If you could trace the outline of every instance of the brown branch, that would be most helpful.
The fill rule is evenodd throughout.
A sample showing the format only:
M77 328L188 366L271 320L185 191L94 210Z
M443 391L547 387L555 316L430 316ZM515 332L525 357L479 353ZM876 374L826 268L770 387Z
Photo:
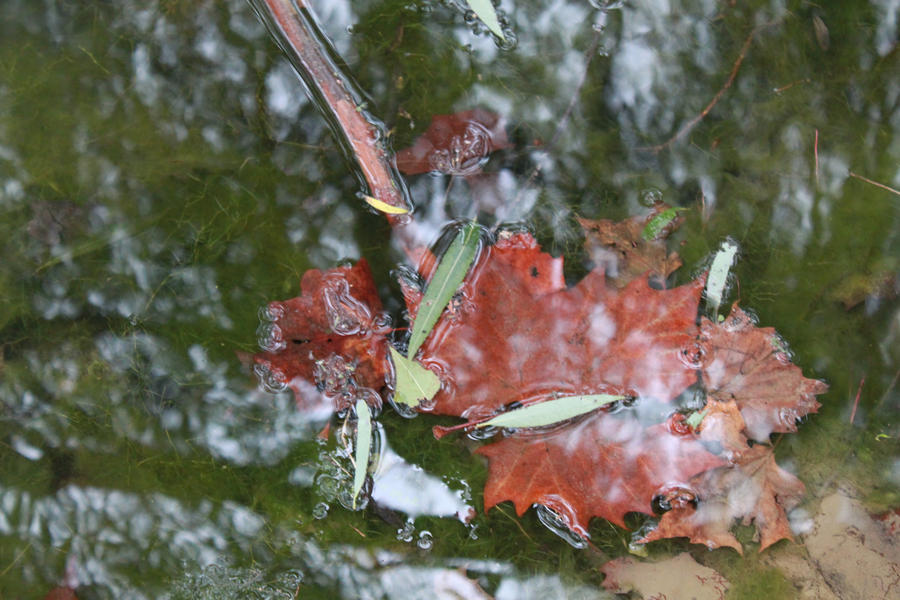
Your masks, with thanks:
M256 0L253 4L301 77L312 100L321 108L346 154L353 157L361 170L363 180L373 197L392 206L405 209L411 208L404 184L383 144L385 136L382 125L362 108L359 94L350 78L342 72L331 56L334 52L316 24L314 15L302 0ZM387 216L392 225L408 221L408 217Z
M664 142L655 146L640 148L639 150L649 151L655 154L665 149L682 138L696 126L701 121L705 118L733 83L744 60L751 44L756 35L759 30L772 24L771 22L764 25L755 27L746 38L744 42L727 80L703 110L679 129L676 134Z
M850 171L849 176L860 180L885 190L890 192L896 195L900 196L900 191L881 183L877 182L865 177Z

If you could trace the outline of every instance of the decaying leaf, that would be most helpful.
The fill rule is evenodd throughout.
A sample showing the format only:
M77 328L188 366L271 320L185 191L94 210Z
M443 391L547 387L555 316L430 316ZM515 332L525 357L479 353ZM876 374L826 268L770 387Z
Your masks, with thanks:
M591 517L598 516L624 527L624 514L631 512L651 513L653 498L680 484L687 486L692 476L723 464L722 460L707 451L694 436L673 434L661 425L645 429L636 419L597 412L575 424L539 434L516 434L480 448L476 452L489 458L489 474L485 489L485 510L505 500L512 500L519 515L537 502L555 511L569 528L583 537L588 537L588 523Z
M602 271L617 287L622 288L633 280L646 274L659 280L664 284L666 277L683 264L676 252L669 253L665 244L665 239L682 221L683 217L674 215L661 226L652 228L652 237L645 238L644 233L653 222L659 223L659 217L672 209L661 202L654 205L653 209L648 215L631 217L623 221L578 219L585 232L585 247L597 270Z
M672 537L688 537L694 543L704 544L711 548L723 546L733 547L742 554L742 546L729 530L738 518L747 526L752 522L758 531L761 550L782 539L793 539L785 512L797 505L804 492L804 485L796 478L776 465L772 448L758 444L736 456L732 465L717 468L696 477L690 484L696 492L695 498L679 498L661 518L657 527L647 535L643 541L650 541Z
M638 592L645 600L681 599L704 600L723 600L730 584L720 573L696 562L691 555L686 552L665 560L653 562L639 561L631 557L618 558L606 563L601 569L606 578L602 584L605 589L618 593Z
M719 325L704 318L701 327L701 345L704 355L703 382L711 397L722 402L735 401L745 421L748 436L759 441L766 441L772 432L793 432L797 430L796 421L810 413L817 412L819 405L814 396L825 392L827 387L823 382L803 377L800 368L792 364L773 328L757 328L748 314L735 305L727 319Z
M260 341L266 351L253 356L257 371L272 385L289 387L293 390L299 408L310 411L324 405L330 405L336 410L350 407L359 395L358 390L366 388L379 392L384 386L387 369L387 329L382 322L381 305L367 262L363 259L352 267L340 267L326 271L312 270L305 272L301 282L301 296L282 302L271 302L265 311L272 323L264 325L264 339ZM377 401L378 393L370 393L365 398Z
M482 109L474 109L447 115L435 115L425 133L417 139L411 147L399 151L396 156L397 166L401 172L411 175L436 171L456 175L471 175L477 173L490 153L510 146L502 119L498 115Z

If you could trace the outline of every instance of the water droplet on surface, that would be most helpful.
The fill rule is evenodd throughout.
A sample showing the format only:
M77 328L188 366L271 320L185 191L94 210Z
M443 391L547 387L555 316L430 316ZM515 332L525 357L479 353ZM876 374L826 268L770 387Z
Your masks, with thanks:
M286 342L284 341L281 329L275 324L271 322L265 321L258 326L256 333L258 346L265 352L278 352L286 347Z
M653 188L649 188L640 192L640 204L646 207L651 207L663 201L663 194L659 189Z
M253 365L253 371L264 390L270 393L279 393L283 391L287 388L287 380L281 372L272 370L268 365L257 363Z
M320 502L313 507L312 513L313 517L319 520L323 519L327 517L330 506L324 502Z
M491 426L480 428L474 428L468 431L466 434L468 438L477 441L482 441L490 438L497 434L500 430L499 428Z
M351 295L348 282L343 278L327 278L323 285L322 294L329 324L334 332L340 335L355 335L367 328L372 321L372 316L367 307Z
M405 404L394 403L391 399L391 404L394 409L396 413L405 418L410 419L417 417L419 413L417 412L415 408Z
M408 520L403 527L397 530L396 540L397 540L409 543L413 540L415 532L415 528L413 522Z
M584 549L587 545L587 541L571 530L557 512L541 504L536 504L535 506L538 517L542 524L573 547L577 549Z
M417 543L418 548L425 550L430 550L433 546L434 542L433 535L429 531L425 530L419 533L419 537Z

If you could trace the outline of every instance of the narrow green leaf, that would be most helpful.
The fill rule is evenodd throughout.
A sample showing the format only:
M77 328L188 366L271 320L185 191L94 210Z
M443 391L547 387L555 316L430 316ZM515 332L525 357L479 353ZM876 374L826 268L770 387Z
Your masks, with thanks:
M353 487L352 491L353 497L352 505L355 510L357 504L357 499L365 482L368 469L372 432L371 412L364 399L359 399L356 404L357 430L354 458L355 465Z
M503 33L495 10L491 0L467 0L467 4L480 20L488 27L490 31L496 35L502 40L506 39Z
M701 411L694 411L685 419L685 423L693 429L697 429L707 414L710 409L706 408Z
M719 307L726 284L728 274L733 263L738 248L737 244L727 239L720 247L720 249L715 256L711 265L706 285L706 298L708 303L714 314L718 313Z
M515 428L549 426L592 411L607 404L626 399L628 396L600 394L598 395L586 395L563 397L530 405L522 408L509 411L475 426L482 427L493 426Z
M642 232L642 238L647 241L651 241L657 238L664 228L672 222L676 217L678 213L689 209L685 207L670 207L657 214L647 223Z
M417 362L405 357L394 349L390 348L391 356L394 366L396 380L393 400L397 403L415 407L423 401L431 400L440 388L440 381L435 373L425 368Z
M407 355L412 359L433 328L439 317L461 284L476 253L480 237L478 225L474 222L469 222L462 228L441 260L430 282L420 303L412 329Z

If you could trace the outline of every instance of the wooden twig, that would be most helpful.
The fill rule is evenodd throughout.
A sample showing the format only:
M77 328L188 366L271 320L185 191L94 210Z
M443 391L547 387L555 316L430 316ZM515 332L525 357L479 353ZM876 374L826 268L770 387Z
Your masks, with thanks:
M849 420L850 424L853 424L857 411L861 394L862 389L865 381L865 377L863 377L860 382L852 409L851 414Z
M308 93L319 106L327 108L326 116L336 136L348 155L353 156L358 164L371 196L389 205L407 210L411 208L403 182L382 142L385 136L381 124L363 109L360 95L347 75L342 72L331 56L333 51L324 35L320 32L310 8L301 0L255 0L254 5L302 78ZM390 223L402 222L410 218L386 215Z
M818 151L819 133L817 128L815 131L814 150L815 180L818 187L819 175L819 164Z
M860 180L885 190L890 192L896 195L900 196L900 191L881 183L877 182L865 177L850 171L849 176L853 177Z
M655 146L642 148L641 150L649 151L655 154L665 149L682 138L696 126L701 121L705 118L733 83L744 60L751 44L756 35L761 28L769 26L771 23L754 28L747 37L744 42L727 80L711 100L696 116L686 123L670 138L664 142Z

